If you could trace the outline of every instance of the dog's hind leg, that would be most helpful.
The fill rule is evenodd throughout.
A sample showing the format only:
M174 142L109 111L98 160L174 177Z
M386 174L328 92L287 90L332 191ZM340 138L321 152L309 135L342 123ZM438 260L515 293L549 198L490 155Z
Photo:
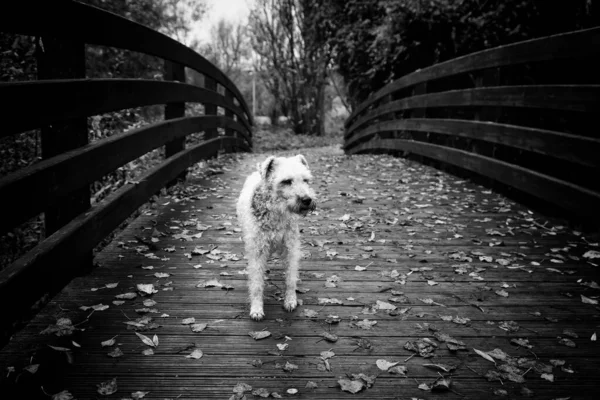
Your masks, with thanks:
M293 311L297 306L297 298L296 293L299 270L299 263L301 255L299 235L297 231L296 232L292 231L287 234L285 238L286 262L285 275L286 273L286 287L284 303L284 308L288 311Z
M263 300L264 284L264 273L266 269L267 257L267 253L255 248L251 248L247 250L248 265L247 269L250 307L250 317L255 320L260 320L264 318Z

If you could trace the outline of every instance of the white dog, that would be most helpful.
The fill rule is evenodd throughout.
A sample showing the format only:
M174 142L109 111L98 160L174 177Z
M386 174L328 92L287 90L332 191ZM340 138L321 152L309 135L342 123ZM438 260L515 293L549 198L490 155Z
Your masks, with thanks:
M269 156L246 180L237 203L237 213L245 244L245 256L248 261L248 281L250 304L250 317L259 321L264 317L263 302L264 276L268 257L277 250L287 264L286 275L286 289L284 303L284 308L289 311L295 310L297 303L296 292L300 257L301 257L298 221L300 215L304 216L316 207L314 191L309 187L312 176L305 158L301 154L290 158Z

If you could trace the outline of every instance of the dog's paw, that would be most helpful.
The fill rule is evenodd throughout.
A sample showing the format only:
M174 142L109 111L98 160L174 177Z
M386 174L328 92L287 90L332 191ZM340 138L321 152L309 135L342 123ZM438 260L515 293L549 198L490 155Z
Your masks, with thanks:
M252 308L250 311L250 316L253 320L258 321L262 320L265 316L264 312L262 308Z
M298 305L296 296L294 295L292 296L286 296L286 298L284 302L284 308L289 312L293 311L297 306Z

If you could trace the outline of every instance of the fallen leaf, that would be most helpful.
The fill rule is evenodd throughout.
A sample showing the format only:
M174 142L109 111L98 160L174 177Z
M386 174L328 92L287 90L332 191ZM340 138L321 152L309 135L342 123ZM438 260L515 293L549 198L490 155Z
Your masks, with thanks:
M185 358L200 359L203 355L203 354L202 350L198 349L194 349L190 354L185 356Z
M580 295L583 303L588 304L596 305L598 304L598 300L592 299L587 297L583 295Z
M101 342L101 346L104 347L109 347L114 345L116 341L115 340L115 339L118 335L112 338L105 341Z
M406 376L407 372L408 372L406 366L403 366L397 365L387 370L388 373L396 375L405 376Z
M249 391L252 391L252 386L249 385L245 383L240 382L235 385L232 392L240 395L244 395L242 394Z
M326 305L330 304L339 305L343 304L343 302L337 299L333 298L318 298L318 301L319 305Z
M216 279L212 279L205 282L201 282L196 285L196 287L201 288L201 287L208 288L215 287L222 288L223 286L223 284Z
M271 336L271 332L264 330L260 331L250 331L248 334L255 340L260 340L268 337Z
M310 389L314 389L318 388L318 384L316 382L312 381L308 381L305 386L305 388Z
M109 357L116 358L123 356L124 354L120 348L118 346L108 353L107 354Z
M584 259L585 258L592 259L596 259L600 258L600 252L595 250L590 250L583 254Z
M450 390L451 382L451 380L446 378L441 378L436 381L433 384L431 388L432 391L446 391Z
M321 335L326 341L331 342L335 342L338 340L338 336L335 335L327 332L322 332Z
M259 388L252 391L252 395L260 397L265 398L269 397L270 393L266 388Z
M118 390L117 383L117 379L116 377L108 381L102 382L99 384L97 384L97 391L100 395L104 395L106 396L114 394Z
M145 344L151 347L157 347L158 345L158 339L157 335L154 335L153 339L151 339L148 337L144 335L137 332L134 332L142 341Z
M479 355L489 361L495 364L495 360L488 354L484 352L474 348L472 349Z
M400 362L388 362L387 360L379 359L377 361L376 359L376 364L379 369L383 371L388 371L391 367L395 366Z
M375 306L373 306L377 309L382 310L395 310L397 307L389 303L378 300L377 301Z
M369 319L364 319L364 320L357 322L356 325L362 329L369 330L376 324L377 324L377 321L367 320Z
M341 379L337 381L340 386L342 391L350 392L350 393L354 394L359 392L365 388L365 383L361 380L360 380Z
M287 372L291 372L294 370L298 369L298 365L291 363L288 360L284 366L283 365L283 370Z
M64 390L60 392L53 395L52 396L51 400L75 400L75 399L71 393L67 390Z
M30 372L28 373L34 374L38 371L40 364L32 364L23 368L24 370Z
M443 364L423 364L424 367L430 368L444 372L449 373L456 369L456 367L454 366Z
M120 299L124 299L128 300L135 299L137 296L137 294L133 292L130 292L121 294L115 296L115 298Z
M305 308L306 309L303 309L300 315L304 317L311 318L315 318L318 316L318 312L317 311Z
M154 285L152 284L137 284L136 286L137 290L143 294L153 294L158 292L158 290L154 288Z
M191 330L196 333L201 332L207 328L207 324L205 323L195 323L190 325Z

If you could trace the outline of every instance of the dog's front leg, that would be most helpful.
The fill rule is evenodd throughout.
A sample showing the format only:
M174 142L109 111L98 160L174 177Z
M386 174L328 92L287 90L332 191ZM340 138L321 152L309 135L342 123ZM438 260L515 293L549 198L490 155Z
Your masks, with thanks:
M248 276L248 282L250 306L250 317L257 321L261 320L265 317L263 306L264 278L264 273L266 269L267 255L265 251L258 249L251 249L247 251L248 257L248 266L247 270Z
M297 306L297 298L296 293L299 270L299 261L301 256L300 247L300 240L297 230L289 233L285 238L285 246L287 255L286 282L286 289L284 303L284 308L288 311L293 311Z

